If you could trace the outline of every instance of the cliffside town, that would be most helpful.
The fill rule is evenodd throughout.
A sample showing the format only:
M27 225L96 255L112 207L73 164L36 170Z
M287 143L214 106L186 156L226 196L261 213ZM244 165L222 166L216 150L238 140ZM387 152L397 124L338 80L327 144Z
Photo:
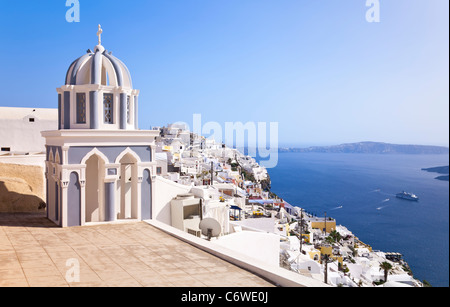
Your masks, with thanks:
M406 287L410 286L419 287L424 285L414 278L408 265L399 253L389 253L375 250L369 245L362 242L347 228L339 224L331 217L317 217L307 213L305 209L290 204L270 191L270 178L266 169L258 164L254 158L245 155L237 150L195 134L178 125L169 125L165 127L156 127L160 134L156 141L157 175L184 186L190 187L187 193L180 194L171 201L171 225L193 235L210 240L219 245L228 247L264 263L286 269L333 286L364 287L377 286ZM211 238L200 226L200 222L208 217L214 219L220 223L220 233Z

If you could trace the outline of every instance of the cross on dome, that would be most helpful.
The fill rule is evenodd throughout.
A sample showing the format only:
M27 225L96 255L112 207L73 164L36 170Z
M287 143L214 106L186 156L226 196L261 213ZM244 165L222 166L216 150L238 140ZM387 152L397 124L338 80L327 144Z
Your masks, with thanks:
M98 30L97 34L98 38L98 45L101 45L101 35L103 31L100 24L98 26Z

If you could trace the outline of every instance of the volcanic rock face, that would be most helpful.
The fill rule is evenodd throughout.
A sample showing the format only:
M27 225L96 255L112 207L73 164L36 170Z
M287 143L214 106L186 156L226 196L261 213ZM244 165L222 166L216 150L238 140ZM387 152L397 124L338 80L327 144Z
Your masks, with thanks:
M3 164L0 163L0 212L36 212L45 211L45 198L43 167L27 165Z

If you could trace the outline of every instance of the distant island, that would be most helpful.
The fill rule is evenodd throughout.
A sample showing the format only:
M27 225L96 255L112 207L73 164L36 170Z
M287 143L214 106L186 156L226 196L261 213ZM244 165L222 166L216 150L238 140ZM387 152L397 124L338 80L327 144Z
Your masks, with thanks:
M440 167L422 168L422 170L430 172L433 172L441 174L448 174L446 175L442 175L435 178L436 179L445 181L449 181L449 166L438 166Z
M393 144L378 142L357 142L331 146L317 146L305 148L280 148L279 151L284 152L319 153L355 153L378 154L449 154L449 148L442 146L420 145L407 145Z

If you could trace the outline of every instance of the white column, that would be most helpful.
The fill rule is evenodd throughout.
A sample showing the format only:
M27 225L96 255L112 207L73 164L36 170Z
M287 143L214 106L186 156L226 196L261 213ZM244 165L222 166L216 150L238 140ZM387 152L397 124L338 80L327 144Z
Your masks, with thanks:
M80 210L81 222L80 220L81 226L84 226L86 222L86 216L85 218L86 212L86 195L85 182L86 184L85 178L82 178L82 180L80 175L80 189L81 187L80 196ZM83 171L80 172L83 174Z
M62 151L61 164L63 165L67 165L68 163L68 151L70 147L68 146L62 146Z
M60 209L61 223L60 221L61 227L67 227L68 223L67 208L68 210L67 204L68 190L68 186L69 182L67 181L60 181L59 187L60 185L60 199L61 200L60 205Z
M137 192L136 198L137 204L136 209L137 207L137 218L138 220L142 220L142 212L141 191L141 187L143 179L142 174L143 170L141 167L137 166Z

